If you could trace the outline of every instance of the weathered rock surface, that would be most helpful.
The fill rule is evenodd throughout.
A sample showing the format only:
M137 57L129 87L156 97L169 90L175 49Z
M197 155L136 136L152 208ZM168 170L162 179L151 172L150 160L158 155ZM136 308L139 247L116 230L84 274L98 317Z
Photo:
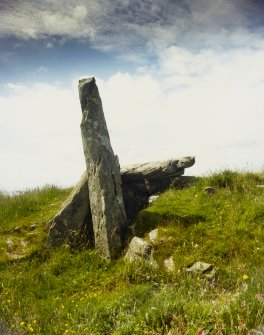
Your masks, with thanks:
M189 268L185 270L188 272L190 272L196 274L204 274L209 272L213 270L213 266L214 265L199 261L195 263Z
M167 271L169 272L173 272L175 269L175 264L172 256L169 256L171 257L165 259L164 261L164 265Z
M150 196L148 202L149 200L149 205L153 203L159 196L158 194L156 195L152 195Z
M129 223L131 223L139 211L149 205L149 197L156 193L162 192L173 184L173 187L182 187L191 181L193 177L182 176L184 169L192 166L195 162L195 157L184 157L186 158L158 162L141 164L124 167L121 170L122 190L127 218ZM48 243L52 246L58 246L62 244L77 244L81 241L86 242L88 241L93 242L93 231L89 197L87 172L84 172L79 182L75 187L69 197L65 202L59 212L48 224L50 228L48 239Z
M121 184L120 168L117 156L115 156L112 149L98 89L94 78L79 80L79 94L82 111L82 116L81 129L83 146L87 170L89 195L95 243L95 247L99 254L106 258L111 258L115 257L120 253L122 246L122 239L127 229L127 219L123 199Z
M55 247L64 244L78 244L82 242L84 243L88 241L93 242L93 231L91 214L87 181L87 172L85 172L78 183L62 206L59 212L48 224L50 226L49 230L48 241L47 239L48 244Z
M17 333L13 330L7 327L0 321L0 335L10 335L15 334Z
M18 260L24 258L26 255L11 253L7 252L6 255L9 260ZM1 335L1 332L0 334Z
M144 261L149 265L154 266L152 267L157 267L157 263L156 262L153 258L153 245L140 238L136 236L134 236L129 245L128 249L124 257L124 259L130 262L131 263L137 261Z
M8 250L12 250L14 246L14 243L12 239L11 238L7 238L6 241L6 245Z
M150 162L141 164L131 165L127 167L121 169L122 178L122 182L126 184L132 183L137 185L138 188L141 189L146 187L149 191L149 195L155 194L163 191L171 185L174 179L178 177L183 175L185 169L194 165L195 161L195 157L186 157L179 159L174 159L162 161Z
M155 229L149 232L149 238L151 242L155 242L157 240L159 233L158 229L159 228Z

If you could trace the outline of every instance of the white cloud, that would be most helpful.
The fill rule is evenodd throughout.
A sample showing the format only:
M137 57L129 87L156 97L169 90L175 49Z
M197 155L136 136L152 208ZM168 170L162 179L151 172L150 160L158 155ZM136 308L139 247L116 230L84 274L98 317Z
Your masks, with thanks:
M261 65L264 54L264 49L257 50L239 50L219 54L206 50L197 55L178 48L169 48L160 59L159 67L147 69L137 76L119 73L110 79L101 90L106 111L112 111L108 121L112 128L114 146L120 154L121 164L179 156L192 155L197 156L197 162L191 173L202 173L219 168L230 167L255 169L264 167L264 161L261 155L264 148L263 122L264 116L264 101L263 97L264 81L264 71Z
M139 162L191 155L195 155L197 160L194 167L186 171L186 174L200 174L226 167L237 168L259 169L264 167L263 153L264 145L263 120L264 104L264 70L262 65L264 54L264 49L253 50L249 49L240 49L218 53L209 50L205 50L195 53L174 47L165 49L156 68L144 68L136 75L118 72L105 81L97 79L113 147L120 159L121 165ZM12 83L7 85L10 91L9 96L0 96L0 114L2 122L0 126L0 141L1 161L0 186L12 190L47 183L72 184L77 181L84 167L84 162L79 125L81 120L81 114L77 91L77 82L72 90L66 90L58 86L38 84L29 87Z

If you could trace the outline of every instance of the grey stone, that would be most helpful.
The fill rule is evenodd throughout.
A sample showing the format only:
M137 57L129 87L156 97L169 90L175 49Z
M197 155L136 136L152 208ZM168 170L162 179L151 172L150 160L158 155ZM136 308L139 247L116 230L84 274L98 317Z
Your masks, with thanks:
M157 240L158 236L158 229L155 229L150 232L149 233L149 239L153 242Z
M128 249L124 257L124 259L130 262L131 263L137 261L144 261L148 264L156 268L157 268L157 264L153 257L153 245L140 238L136 236L134 236L129 245Z
M213 187L210 186L206 187L205 186L204 190L207 195L211 195L215 194L217 189L215 188L217 187Z
M206 263L198 261L185 271L190 272L197 274L204 274L209 272L213 270L213 265Z
M21 246L25 248L28 246L28 242L27 242L23 240L21 240L20 243Z
M20 233L22 228L21 224L20 226L15 227L13 230L13 232L18 233Z
M33 224L29 226L28 229L32 231L36 229L37 229L38 225L37 224Z
M153 195L149 197L149 204L151 204L160 196L158 195Z
M55 247L64 244L68 244L72 245L89 242L93 244L93 235L92 220L90 208L87 180L87 172L85 172L78 183L62 206L57 215L47 224L49 231L47 242L50 246Z
M263 335L264 333L264 328L262 332L262 330L252 329L251 329L248 334L249 335Z
M257 300L263 304L264 304L264 294L256 294L256 296L255 296Z
M11 253L7 252L6 255L8 258L8 259L13 260L17 260L21 259L25 257L25 255Z
M7 238L6 241L6 245L8 250L12 250L14 246L14 243L12 239L11 238Z
M10 328L6 327L0 320L0 335L9 335L16 334L15 331Z
M190 156L182 158L151 162L140 164L131 165L121 169L122 179L127 183L138 183L142 186L142 178L143 176L144 185L148 190L150 195L156 194L163 191L169 187L170 187L174 179L179 177L183 175L186 168L193 166L195 162L195 157Z
M81 129L83 146L87 170L89 195L95 243L95 248L100 255L106 258L113 258L119 256L122 246L122 240L127 229L127 219L124 204L121 183L120 169L118 159L114 154L112 149L104 115L102 104L98 89L94 78L79 80L79 94L82 111L82 116Z
M164 265L167 271L169 272L173 272L175 269L175 264L172 256L170 256L170 257L164 260Z

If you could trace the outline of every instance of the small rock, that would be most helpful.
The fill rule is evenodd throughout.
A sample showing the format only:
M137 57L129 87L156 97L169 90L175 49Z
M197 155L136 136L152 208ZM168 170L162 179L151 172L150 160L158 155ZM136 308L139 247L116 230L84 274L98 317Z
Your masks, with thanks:
M264 295L262 294L256 294L256 296L255 296L257 300L263 304L264 304Z
M13 232L17 233L21 232L21 225L19 226L14 228L13 231Z
M209 272L213 270L213 265L206 263L198 261L185 271L190 272L198 274L204 274Z
M14 242L9 238L7 238L6 241L7 249L10 250L14 247Z
M214 269L210 270L210 271L205 273L205 277L211 281L213 281L215 279L215 275L216 273Z
M164 260L164 265L168 272L173 272L175 269L175 264L172 256Z
M28 243L26 241L22 240L21 239L20 243L22 247L27 247Z
M37 228L37 224L33 224L31 225L27 228L31 231L36 229Z
M251 329L248 334L249 335L263 335L263 332L259 330L255 329Z
M205 187L204 190L207 195L212 195L216 193L216 189L217 188L213 187L208 186L210 187Z
M136 259L142 258L143 259L147 259L151 257L152 249L153 249L152 245L148 243L141 238L135 236L131 241L129 245L129 247L126 254L124 258L130 260L128 261L132 262Z
M149 233L149 238L152 242L153 241L157 240L158 236L158 229L155 229L150 232Z
M145 261L150 265L156 268L159 266L157 264L153 257L153 246L149 243L145 241L141 238L135 236L131 241L129 245L129 247L126 254L125 253L124 259L129 261L131 263L135 261L141 260Z
M6 253L7 257L11 260L16 260L20 259L24 257L24 255L13 254L11 253Z
M11 331L13 330L7 327L0 321L0 335L11 335L12 333L15 334Z
M159 196L160 195L153 195L149 197L149 205L153 203Z

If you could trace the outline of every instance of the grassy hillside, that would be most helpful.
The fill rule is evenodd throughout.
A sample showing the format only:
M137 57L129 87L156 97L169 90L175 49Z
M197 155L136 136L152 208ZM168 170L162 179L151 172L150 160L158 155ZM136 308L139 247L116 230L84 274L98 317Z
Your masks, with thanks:
M62 190L52 187L27 192L14 196L0 195L0 320L13 330L14 334L123 334L191 334L195 335L218 334L248 334L250 330L264 325L264 189L256 185L264 185L264 174L225 172L198 179L189 187L181 190L171 189L164 193L149 207L139 214L133 229L137 235L146 238L149 231L158 227L159 232L155 247L154 257L159 266L157 270L141 263L130 265L123 262L123 257L110 263L99 258L93 250L72 250L66 245L56 250L46 248L45 241L46 235L45 224L55 213L71 190ZM203 261L213 265L216 275L209 278L204 275L193 275L184 270L197 261ZM170 274L164 268L164 259L172 255L176 269ZM208 195L204 189L208 186L215 187L216 193Z

